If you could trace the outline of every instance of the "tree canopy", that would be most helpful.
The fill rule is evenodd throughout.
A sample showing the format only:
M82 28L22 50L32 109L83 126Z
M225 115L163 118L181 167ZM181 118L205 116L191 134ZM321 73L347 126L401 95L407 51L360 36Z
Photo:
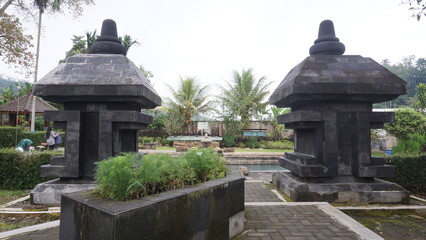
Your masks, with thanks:
M174 98L166 98L166 106L172 109L177 109L184 117L184 121L187 126L191 121L191 117L198 113L204 113L210 110L211 103L208 99L207 91L209 86L202 86L198 84L195 78L189 77L184 79L180 76L180 82L178 87L176 90L168 85L170 91L173 97Z
M0 20L0 57L2 61L11 66L13 66L19 71L28 74L32 72L32 68L34 63L34 56L30 49L34 46L31 44L32 36L24 34L21 23L18 18L12 15L3 14Z
M404 58L400 63L391 64L389 60L385 59L380 63L392 72L400 77L407 82L407 94L405 95L399 96L396 100L392 101L392 107L409 106L413 106L414 97L416 93L416 88L418 84L422 83L426 83L426 58L418 58L417 60L415 56L409 56ZM385 107L384 104L376 104L375 107Z
M82 13L84 5L94 4L94 0L19 0L0 0L0 60L4 62L10 66L14 66L19 71L30 75L33 71L34 59L34 55L31 50L33 46L31 43L32 37L25 34L21 23L22 19L33 19L34 22L41 21L36 17L38 13L46 13L50 14L54 12L61 12L68 11L75 16L80 16Z
M222 93L219 97L221 104L225 105L232 112L239 116L244 127L247 125L249 120L257 113L263 110L264 106L268 104L265 98L269 93L267 89L272 82L267 82L266 76L256 79L251 68L246 70L243 69L241 73L234 71L232 81L227 83L227 88L222 87Z
M410 7L409 10L413 11L413 17L416 17L418 21L420 20L422 16L426 16L426 11L425 13L426 7L426 1L420 0L406 0L402 1L403 4L407 4L411 6Z

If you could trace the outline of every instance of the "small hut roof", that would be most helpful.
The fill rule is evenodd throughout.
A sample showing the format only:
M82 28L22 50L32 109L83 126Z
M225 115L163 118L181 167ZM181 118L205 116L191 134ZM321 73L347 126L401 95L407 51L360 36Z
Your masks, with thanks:
M31 93L30 93L25 96L23 96L8 102L0 106L0 112L7 112L5 113L17 112L17 110L21 113L31 113L32 101L33 94ZM38 113L42 113L46 110L58 110L58 109L49 104L40 98L36 96L36 107L35 112ZM18 107L18 103L19 101L19 105Z

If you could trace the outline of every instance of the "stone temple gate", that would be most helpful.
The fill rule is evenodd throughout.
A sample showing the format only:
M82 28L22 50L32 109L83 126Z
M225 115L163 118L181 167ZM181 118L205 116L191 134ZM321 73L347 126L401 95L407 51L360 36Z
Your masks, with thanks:
M273 182L295 201L363 202L395 203L408 201L408 192L396 184L377 179L377 178L394 176L395 168L384 164L384 158L371 157L371 140L370 129L383 128L383 123L393 121L395 114L386 112L372 112L372 104L392 100L406 92L405 81L395 75L374 60L357 55L343 55L345 47L335 35L333 23L327 19L320 24L318 39L310 49L310 55L290 71L271 96L270 103L280 107L291 107L292 113L279 116L278 122L295 130L295 153L287 153L278 161L281 166L290 170L292 174L276 173L273 177Z
M77 190L85 187L82 183L93 183L95 163L122 152L138 150L137 137L137 131L144 128L153 121L151 116L141 114L140 110L151 108L161 105L161 99L148 82L142 72L126 56L126 51L117 36L116 23L112 20L104 20L101 35L92 46L89 54L82 54L70 57L60 64L34 85L34 95L41 97L45 100L63 104L63 111L45 111L45 120L54 121L54 128L66 130L65 149L65 155L52 158L51 163L41 167L41 173L43 177L57 177L61 180L39 185L32 191L32 198L34 203L45 203L49 201L40 199L48 192L55 192L54 201L58 202L61 193Z

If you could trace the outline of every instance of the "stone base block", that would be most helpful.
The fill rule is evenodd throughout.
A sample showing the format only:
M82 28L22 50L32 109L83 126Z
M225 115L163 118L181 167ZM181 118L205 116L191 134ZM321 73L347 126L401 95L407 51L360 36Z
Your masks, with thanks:
M320 201L324 201L332 203L407 203L409 200L409 192L397 184L378 179L370 182L355 182L357 181L339 182L335 183L331 182L322 183L308 182L289 173L281 172L275 172L272 177L273 183L277 187L294 201L301 202Z
M180 189L172 190L128 201L119 201L104 199L98 194L88 191L62 195L61 207L60 240L88 239L117 240L171 240L178 239L193 240L202 239L207 240L230 239L241 233L244 229L244 179L240 172L231 172L224 178L218 179Z
M62 181L59 179L54 179L40 184L39 184L30 192L30 202L33 204L61 204L61 195L63 194L96 189L97 184L92 181L83 180L77 181Z

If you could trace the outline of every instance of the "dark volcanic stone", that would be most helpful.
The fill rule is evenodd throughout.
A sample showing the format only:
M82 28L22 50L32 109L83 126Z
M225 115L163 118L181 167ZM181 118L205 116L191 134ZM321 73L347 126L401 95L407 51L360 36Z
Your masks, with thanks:
M365 202L369 199L373 202L400 202L406 200L406 193L401 192L394 197L390 192L381 195L376 188L372 190L362 188L363 184L355 181L365 181L380 177L391 177L396 173L393 166L384 165L384 161L371 157L371 134L370 129L383 127L383 123L394 121L393 113L384 113L372 112L372 103L394 100L398 96L406 93L406 82L373 60L357 55L343 56L344 46L335 35L332 21L327 20L321 23L318 38L310 50L311 55L304 60L291 70L270 97L269 102L279 107L291 107L292 112L278 117L278 122L294 130L295 148L293 153L287 153L278 162L283 167L289 169L294 177L285 177L287 183L281 186L291 189L291 197L297 201L343 201L347 200ZM358 195L350 196L346 188L361 188ZM344 184L336 185L337 192L333 190L333 183L337 183L343 178L349 180ZM313 184L323 182L325 178L329 184L327 187Z
M106 19L103 23L101 33L101 35L91 47L90 49L90 53L93 54L119 54L126 55L127 51L126 50L122 44L120 39L118 38L117 31L116 22L110 19Z
M81 192L64 195L61 202L61 214L60 239L66 240L83 239L124 240L179 239L229 239L230 228L236 227L229 221L236 216L241 216L239 224L244 224L243 214L244 210L244 179L240 172L231 172L227 177L188 187L169 191L139 199L122 202L104 199L92 192Z
M138 130L146 128L152 121L152 117L141 114L140 109L153 108L161 104L161 99L136 65L124 56L125 52L121 42L117 37L117 31L115 22L111 20L104 20L101 35L92 47L91 52L100 54L85 54L73 56L68 58L36 83L33 91L35 95L41 97L45 100L63 104L64 111L45 113L45 120L55 121L55 128L61 127L67 132L65 142L65 157L52 159L51 164L42 166L41 172L43 177L59 177L65 180L71 178L77 179L90 178L94 176L95 163L124 152L132 151L138 152L137 135Z
M335 35L334 26L333 22L329 20L325 20L320 24L318 38L314 43L314 44L309 51L310 55L342 55L345 51L345 46L339 40Z

